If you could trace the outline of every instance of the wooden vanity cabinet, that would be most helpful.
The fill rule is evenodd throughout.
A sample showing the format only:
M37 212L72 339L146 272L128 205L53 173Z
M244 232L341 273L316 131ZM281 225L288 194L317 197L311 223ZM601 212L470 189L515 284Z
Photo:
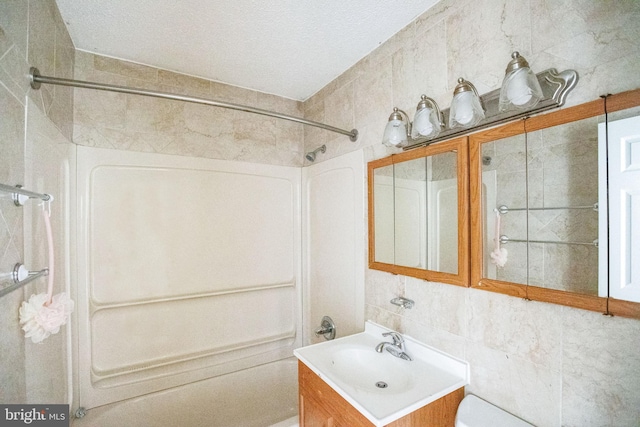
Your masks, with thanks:
M301 427L370 427L374 425L303 363L298 361L299 389L299 411ZM464 387L453 392L387 425L387 427L453 427L457 409L464 396Z

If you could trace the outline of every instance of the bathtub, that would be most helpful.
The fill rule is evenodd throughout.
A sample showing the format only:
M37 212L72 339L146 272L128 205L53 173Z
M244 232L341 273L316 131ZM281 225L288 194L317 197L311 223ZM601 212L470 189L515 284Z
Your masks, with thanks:
M147 427L276 427L298 427L298 416L297 358L292 357L286 359L207 379L88 410L83 418L74 419L71 424L74 427L111 427L134 426Z

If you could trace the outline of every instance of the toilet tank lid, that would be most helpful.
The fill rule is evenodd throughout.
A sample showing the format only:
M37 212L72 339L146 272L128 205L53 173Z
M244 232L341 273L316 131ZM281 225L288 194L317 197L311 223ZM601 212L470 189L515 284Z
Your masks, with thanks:
M504 427L536 427L485 401L473 395L467 395L461 402L457 412L456 418L455 427L493 427L497 426Z

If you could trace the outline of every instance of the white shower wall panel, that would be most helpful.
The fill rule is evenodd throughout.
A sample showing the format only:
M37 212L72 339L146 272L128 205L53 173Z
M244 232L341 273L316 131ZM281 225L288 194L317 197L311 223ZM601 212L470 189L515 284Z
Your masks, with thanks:
M78 304L77 405L89 408L288 357L300 343L300 170L296 168L78 147L78 271L75 289Z

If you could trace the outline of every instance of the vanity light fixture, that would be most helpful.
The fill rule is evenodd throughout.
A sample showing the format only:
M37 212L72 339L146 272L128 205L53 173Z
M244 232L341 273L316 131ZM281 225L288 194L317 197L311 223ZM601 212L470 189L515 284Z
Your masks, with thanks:
M499 111L505 111L512 108L524 110L535 107L543 97L542 89L535 74L531 70L527 61L517 51L512 53L512 59L507 66L501 89L499 103Z
M453 129L458 127L465 128L469 128L476 125L485 118L485 110L479 95L475 87L472 83L459 77L458 83L454 90L454 95L450 109L449 116L449 128Z
M395 107L386 126L383 138L383 144L392 147L405 147L409 142L413 143L425 142L438 136L438 135L444 127L444 117L437 104L434 100L423 94L416 108L416 113L414 117L414 122L410 121L407 113L402 110Z
M578 75L575 70L565 70L559 73L554 67L534 75L525 59L517 52L513 52L512 59L508 64L502 88L496 89L480 96L472 83L460 77L454 91L454 95L450 108L441 111L433 100L423 95L417 109L413 124L405 112L395 107L389 119L383 139L385 145L402 148L408 150L433 143L525 117L564 105L567 95L577 85Z
M403 147L407 145L408 141L407 123L410 123L407 115L404 111L394 107L393 111L385 128L383 139L383 144L392 147Z
M423 94L420 101L417 106L413 124L412 125L411 138L416 139L420 137L424 137L429 139L434 138L439 134L444 126L444 118L442 113L436 102L432 99Z

